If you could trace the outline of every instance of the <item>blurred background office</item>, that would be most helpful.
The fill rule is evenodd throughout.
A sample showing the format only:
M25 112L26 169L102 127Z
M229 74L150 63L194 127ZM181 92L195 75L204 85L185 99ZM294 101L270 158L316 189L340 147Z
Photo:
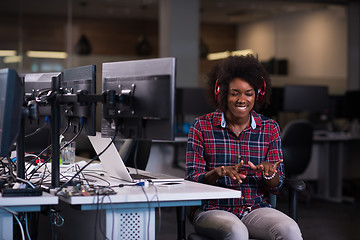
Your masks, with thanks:
M272 75L274 90L273 107L266 113L277 118L281 126L308 109L298 109L296 116L284 112L281 99L285 85L307 85L324 86L328 88L328 98L330 105L318 114L325 113L321 118L332 120L345 117L348 112L342 111L342 105L347 91L357 91L360 87L359 72L358 68L360 60L359 39L359 1L262 1L210 0L181 1L177 0L138 0L134 1L118 0L79 0L55 1L35 0L27 1L17 0L1 2L0 49L0 68L11 67L22 73L60 71L65 68L94 64L97 66L97 79L101 79L101 66L103 62L171 56L177 57L177 88L205 88L204 76L219 59L230 54L251 52L256 53ZM340 121L334 128L347 131L350 127ZM101 81L97 81L97 89L101 92Z
M314 127L315 140L312 159L307 170L301 177L314 183L314 192L336 202L343 202L344 195L350 195L353 202L358 196L360 174L355 171L359 166L360 109L358 105L360 96L360 1L350 0L277 1L261 0L250 1L232 0L29 0L13 0L0 2L0 68L15 68L19 73L42 72L58 72L68 68L94 64L97 72L97 93L101 92L102 63L107 62L172 56L177 58L177 75L176 128L178 137L185 137L193 118L212 110L205 100L204 90L206 83L204 76L221 58L234 54L254 53L259 55L260 60L271 74L273 83L272 105L262 113L277 120L283 130L289 122L300 118L310 120ZM341 193L332 194L329 189L318 191L317 184L324 174L319 169L325 151L323 145L330 142L340 144L342 162L339 177ZM184 144L179 144L171 163L176 169L165 169L183 176ZM167 154L165 143L159 148L152 148L152 157ZM100 130L101 111L98 105L97 118L98 130ZM160 166L154 163L152 171Z

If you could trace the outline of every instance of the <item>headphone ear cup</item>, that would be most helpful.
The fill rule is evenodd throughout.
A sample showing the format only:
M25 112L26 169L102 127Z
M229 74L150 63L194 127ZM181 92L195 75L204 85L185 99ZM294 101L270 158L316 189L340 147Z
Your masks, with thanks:
M218 97L220 90L220 86L219 86L217 81L216 80L214 92L215 98L216 103L218 101Z
M257 94L256 100L257 102L261 102L263 100L265 93L266 88L266 84L264 80L264 83L262 87L263 88L258 89Z

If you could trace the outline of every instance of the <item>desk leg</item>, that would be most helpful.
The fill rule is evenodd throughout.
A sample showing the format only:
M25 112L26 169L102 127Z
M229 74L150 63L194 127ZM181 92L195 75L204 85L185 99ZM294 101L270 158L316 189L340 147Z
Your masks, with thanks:
M322 158L320 162L319 172L319 176L320 176L318 189L319 197L323 197L327 200L335 202L340 202L343 200L342 193L343 167L346 157L346 153L343 142L328 142L321 144L320 149Z
M112 239L138 239L151 240L155 239L155 208L139 208L137 209L110 209L106 210L106 232L107 238Z
M185 227L186 223L186 208L185 206L181 206L176 208L177 212L177 218L178 236L178 240L185 240L186 238L186 231Z
M329 153L330 143L326 142L327 143L320 143L319 146L319 168L318 193L319 197L327 199L329 197L330 185L328 179L329 179L330 171L330 163L329 159L330 159Z
M10 213L0 210L0 239L13 239L13 217Z
M330 197L334 199L335 201L340 202L343 200L342 197L342 189L343 183L342 185L343 177L343 167L345 159L346 159L345 154L343 142L337 142L331 144L330 163L330 174L329 178L330 188Z

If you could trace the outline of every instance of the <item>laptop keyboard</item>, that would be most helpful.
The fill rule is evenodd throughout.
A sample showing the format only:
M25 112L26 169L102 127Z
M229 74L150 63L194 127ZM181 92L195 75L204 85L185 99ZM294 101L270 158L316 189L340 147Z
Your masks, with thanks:
M138 174L134 173L135 174L131 174L129 175L133 178L132 179L136 180L145 179L156 179L153 177L151 177L147 175Z

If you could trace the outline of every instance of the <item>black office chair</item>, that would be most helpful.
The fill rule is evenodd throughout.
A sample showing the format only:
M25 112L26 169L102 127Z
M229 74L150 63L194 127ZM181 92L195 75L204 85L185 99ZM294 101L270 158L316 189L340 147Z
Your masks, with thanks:
M297 192L302 191L306 189L306 185L303 180L295 178L296 175L303 173L306 169L310 161L313 141L313 127L308 121L302 120L296 120L286 125L282 133L282 146L285 169L285 185L289 190L289 216L297 222ZM191 233L187 239L190 240L209 240L209 238L200 235L196 233ZM270 194L270 203L272 207L276 207L276 201L277 199L275 195ZM192 221L191 209L187 209L187 215L189 220Z
M285 184L289 190L289 216L293 218L297 222L297 192L302 191L306 189L306 185L304 181L296 178L296 176L304 172L309 164L311 157L312 148L313 142L313 128L310 122L303 120L296 120L287 124L282 132L282 146L286 178L285 179Z
M128 167L136 168L141 170L145 170L147 165L151 149L152 141L150 140L140 140L126 139L119 151L121 157L124 162L124 164Z

